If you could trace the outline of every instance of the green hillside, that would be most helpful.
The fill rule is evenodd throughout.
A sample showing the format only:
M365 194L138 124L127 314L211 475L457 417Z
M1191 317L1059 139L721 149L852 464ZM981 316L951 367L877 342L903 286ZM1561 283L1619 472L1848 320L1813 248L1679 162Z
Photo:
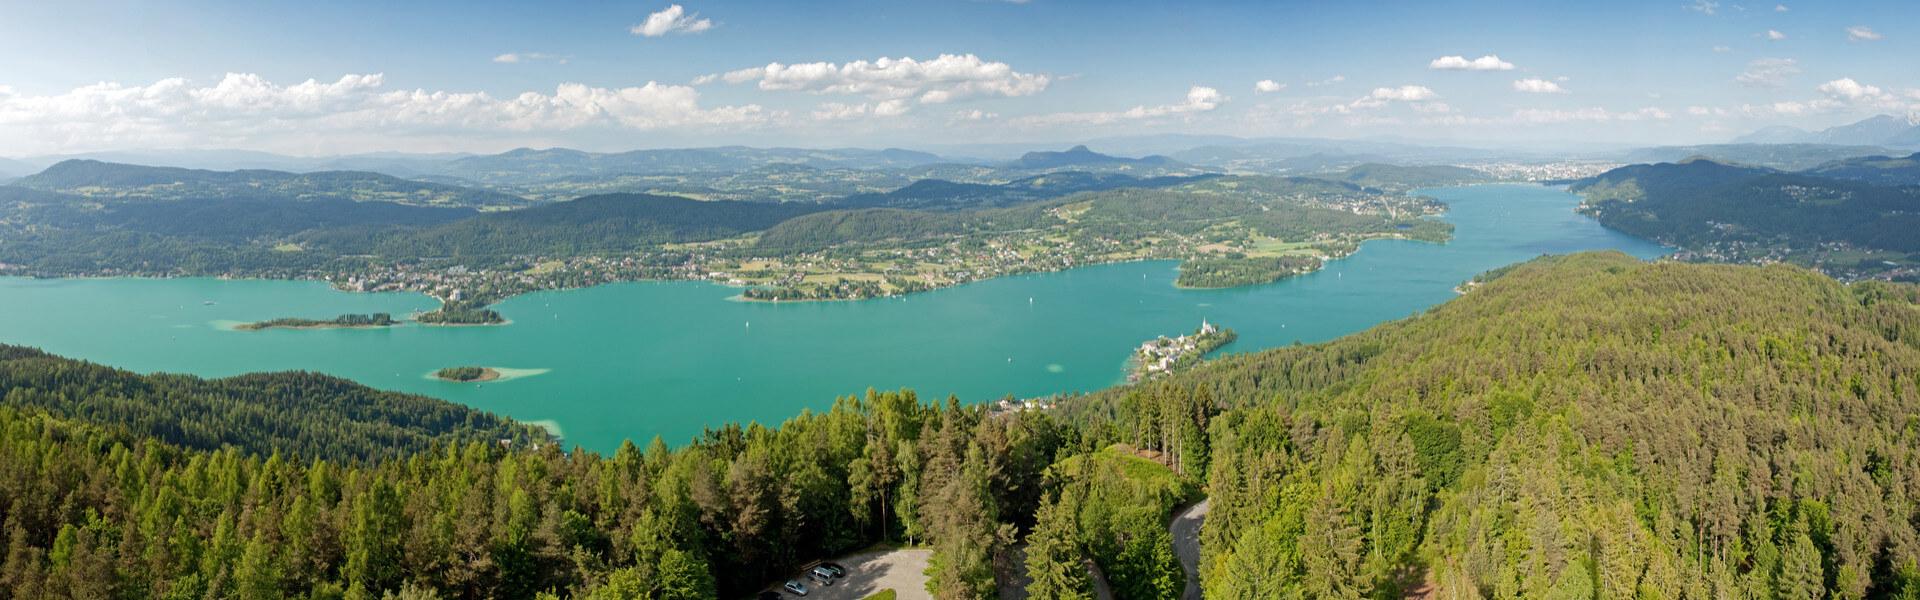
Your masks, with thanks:
M1920 487L1920 288L1872 282L1846 287L1803 269L1645 263L1609 252L1540 259L1510 270L1463 297L1412 318L1325 344L1234 356L1138 390L1116 390L1074 409L1082 422L1108 423L1144 447L1207 454L1200 460L1175 456L1175 464L1204 464L1212 508L1202 536L1209 598L1397 597L1422 588L1442 597L1548 598L1889 597L1920 592ZM1191 405L1195 397L1219 398L1230 411L1199 422L1208 444L1195 444L1194 413L1153 408Z

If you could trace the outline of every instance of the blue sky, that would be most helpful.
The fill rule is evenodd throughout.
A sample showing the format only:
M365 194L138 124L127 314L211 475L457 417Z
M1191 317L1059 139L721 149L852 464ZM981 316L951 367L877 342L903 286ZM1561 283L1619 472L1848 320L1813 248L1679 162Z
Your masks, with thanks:
M502 3L242 2L6 2L0 16L0 155L185 147L245 148L304 154L380 151L494 151L520 146L569 146L603 150L720 144L905 146L1006 141L1050 142L1142 133L1224 133L1249 136L1388 137L1473 144L1680 143L1721 141L1769 124L1821 128L1879 114L1920 115L1920 27L1920 2L1776 3L1692 0L1592 3L1101 2L952 0L763 2L682 0L675 2Z

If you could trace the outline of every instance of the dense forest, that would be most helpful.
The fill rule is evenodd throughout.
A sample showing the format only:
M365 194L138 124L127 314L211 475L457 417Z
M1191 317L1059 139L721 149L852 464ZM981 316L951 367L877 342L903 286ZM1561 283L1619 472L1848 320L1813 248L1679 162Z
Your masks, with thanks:
M345 328L386 327L400 324L388 313L375 313L371 314L345 314L331 319L279 318L238 325L235 329L253 331L277 328L318 328L341 327Z
M1535 260L1487 281L1470 294L1412 318L1326 344L1229 357L1145 388L1219 399L1227 410L1209 420L1201 437L1183 423L1171 430L1138 390L1117 390L1064 407L1082 421L1107 422L1144 447L1167 449L1193 474L1202 463L1212 506L1203 534L1203 579L1210 598L1395 597L1414 592L1442 597L1547 598L1894 598L1920 594L1920 312L1916 288L1872 281L1844 287L1800 268L1645 264L1615 253Z
M1309 256L1248 257L1242 256L1202 257L1185 260L1180 265L1175 285L1193 288L1225 288L1269 282L1316 270L1322 265L1320 259Z
M1204 493L1213 506L1202 531L1202 580L1209 598L1393 598L1416 592L1440 597L1897 598L1920 593L1920 289L1874 281L1845 286L1802 269L1646 263L1613 253L1541 259L1505 271L1454 302L1335 342L1230 356L1174 376L1014 413L918 399L910 392L868 392L774 426L723 426L679 447L626 445L610 455L563 451L537 434L450 404L369 390L332 378L284 373L217 380L131 374L9 347L1 364L0 524L9 546L0 570L0 597L369 597L392 591L408 597L737 597L779 579L800 563L887 541L930 547L929 588L944 598L991 597L998 581L1022 578L1035 598L1088 598L1097 574L1121 598L1167 597L1184 584L1163 523L1172 508ZM348 429L413 432L401 442Z
M442 400L370 389L340 378L304 372L256 374L213 380L181 375L142 375L16 346L0 345L0 404L28 412L44 411L52 418L74 419L124 432L128 437L160 439L171 445L194 450L237 449L246 453L296 455L342 462L362 462L403 456L453 442L494 442L505 440L519 444L551 442L542 430Z

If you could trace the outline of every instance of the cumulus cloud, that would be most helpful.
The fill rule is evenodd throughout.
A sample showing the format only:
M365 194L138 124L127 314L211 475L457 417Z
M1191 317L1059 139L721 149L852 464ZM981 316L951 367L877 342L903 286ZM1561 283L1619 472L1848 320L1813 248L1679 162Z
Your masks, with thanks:
M1770 41L1779 41L1787 39L1787 35L1777 30L1770 29L1759 35Z
M1512 85L1513 89L1520 92L1529 93L1554 94L1566 94L1570 92L1554 82L1538 78L1527 78L1514 81Z
M1255 83L1254 88L1257 93L1275 93L1284 90L1287 86L1270 79L1264 79Z
M1440 70L1495 71L1503 71L1512 70L1516 67L1512 63L1504 61L1495 55L1489 54L1470 60L1462 56L1445 56L1432 60L1429 65L1429 69Z
M735 125L764 122L766 113L759 105L703 107L695 88L650 82L640 86L609 88L566 82L550 93L527 92L511 97L495 97L482 91L385 90L383 74L349 74L330 82L312 80L290 85L275 84L256 74L229 73L214 85L197 85L184 78L165 79L146 85L99 83L52 95L0 94L0 138L39 145L28 151L61 151L133 146L190 147L210 145L254 145L291 139L313 140L406 134L468 136L496 133L558 132L593 127L645 130L704 125Z
M1712 15L1716 14L1719 7L1719 3L1712 0L1696 0L1687 8L1708 15Z
M907 57L896 59L884 57L873 61L860 60L839 64L824 62L794 64L772 63L762 67L751 67L695 79L697 85L717 80L738 84L757 81L759 89L770 91L796 91L820 94L858 95L875 100L915 99L922 104L936 104L969 98L988 96L1015 97L1036 94L1046 89L1051 80L1048 75L1018 72L1006 63L984 60L975 55L942 54L936 58L922 61Z
M1363 109L1380 107L1392 102L1414 102L1430 100L1438 97L1437 93L1424 86L1410 85L1395 87L1383 87L1375 88L1370 94L1343 106L1343 109ZM1335 109L1341 113L1345 110Z
M1753 87L1777 88L1783 86L1787 80L1801 72L1796 60L1789 58L1760 58L1750 62L1745 70L1734 78L1736 82Z
M1883 36L1866 26L1853 26L1847 28L1846 31L1849 41L1859 42L1862 41L1877 41L1883 39Z
M644 22L629 28L632 34L647 37L660 37L671 33L694 34L706 31L713 27L712 21L695 14L689 14L680 4L674 4L664 9L650 14Z
M1830 81L1820 85L1815 89L1831 97L1852 101L1879 99L1886 97L1886 93L1879 87L1860 83L1849 77Z
M568 62L566 57L537 52L528 53L504 53L493 57L492 62L506 64L514 64L545 61L553 61L563 64Z
M870 103L851 104L830 102L820 105L811 115L817 120L850 120L869 116L882 117L898 116L906 113L909 105L903 100L896 99Z
M1068 112L1037 115L1021 118L1019 122L1025 125L1046 125L1069 124L1099 125L1125 121L1189 115L1215 110L1229 99L1215 88L1195 85L1189 89L1184 100L1177 103L1154 106L1139 105L1124 111L1090 112Z

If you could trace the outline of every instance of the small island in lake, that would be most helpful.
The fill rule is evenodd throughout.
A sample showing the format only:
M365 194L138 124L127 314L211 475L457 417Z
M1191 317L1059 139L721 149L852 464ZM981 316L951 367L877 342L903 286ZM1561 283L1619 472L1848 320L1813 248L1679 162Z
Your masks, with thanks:
M478 382L491 381L501 378L502 374L497 370L489 367L467 366L443 368L435 372L434 376L445 381L460 382Z
M301 329L338 328L364 328L387 327L399 324L389 313L374 313L372 314L348 314L325 320L297 318L281 318L239 325L234 328L240 330L253 331L277 328Z
M449 300L444 302L442 307L436 310L415 315L414 320L419 323L429 325L488 325L503 324L507 321L499 312L485 307L484 303L456 300Z
M1135 353L1130 363L1128 382L1133 383L1162 376L1194 366L1207 354L1235 340L1238 336L1233 330L1218 327L1204 320L1202 324L1194 333L1174 338L1161 337L1142 343Z
M1253 257L1242 254L1234 254L1224 257L1189 258L1180 265L1175 285L1184 288L1226 288L1267 283L1290 277L1312 272L1322 267L1322 260L1314 256L1287 255L1264 257Z

